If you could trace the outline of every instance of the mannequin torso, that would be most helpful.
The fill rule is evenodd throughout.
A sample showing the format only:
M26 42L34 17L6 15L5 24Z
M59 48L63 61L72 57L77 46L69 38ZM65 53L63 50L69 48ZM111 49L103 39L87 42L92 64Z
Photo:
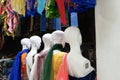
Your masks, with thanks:
M44 74L43 72L44 76L43 75L44 79L45 80L51 80L49 79L54 80L55 80L59 67L62 61L62 58L65 53L64 53L60 50L62 50L62 46L63 48L65 43L64 38L64 32L59 30L55 31L51 34L51 40L53 45L48 53L48 56L47 54L44 66Z
M77 77L78 78L83 77L87 75L92 71L93 71L93 69L91 65L90 66L90 61L84 57L83 57L81 53L80 46L82 42L81 36L78 28L74 27L70 27L66 29L64 35L65 33L65 36L66 42L70 44L70 51L68 55L67 56L67 62L69 74L70 76Z
M51 46L51 40L50 42L51 36L51 34L47 33L48 34L44 34L42 38L44 45L44 49L39 53L35 55L34 60L34 64L33 64L30 76L30 80L43 80L42 73L43 75L43 70L42 72L43 68L44 62L46 55L48 52Z
M63 56L67 53L60 51L62 50L55 49L54 51L53 49L52 63L52 67L53 75L54 75L52 79L55 80L56 80L56 77L58 73L60 65L61 65L63 58ZM61 45L63 46L60 48L64 47L65 44L64 33L63 31L56 30L58 31L54 31L52 34L51 40L54 45L58 44Z
M68 52L67 58L67 62L69 74L72 76L76 77L80 78L78 77L83 77L89 74L93 69L90 64L90 61L82 56L80 50L76 50L81 48L75 44L74 45L70 45L72 47L73 46L74 48L73 47L69 53Z
M26 58L27 69L27 73L29 80L30 78L30 74L32 67L32 66L34 62L34 57L36 53L37 55L37 50L38 50L41 44L41 38L38 36L32 36L31 38L30 36L31 45L31 49Z

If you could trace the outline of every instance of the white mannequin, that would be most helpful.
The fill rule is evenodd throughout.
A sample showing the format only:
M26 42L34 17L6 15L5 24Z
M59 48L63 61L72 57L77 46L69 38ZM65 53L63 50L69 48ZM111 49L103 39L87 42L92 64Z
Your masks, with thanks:
M30 38L31 46L32 46L30 51L27 56L26 59L27 63L26 61L27 70L27 74L29 79L30 80L30 74L33 63L34 58L32 58L36 55L34 54L37 54L37 50L40 48L41 44L41 38L38 36L33 36L31 37Z
M52 68L51 68L51 72L53 72L53 76L50 77L51 78L51 80L56 80L56 79L60 66L61 65L63 58L66 53L60 50L65 46L65 38L64 38L64 32L59 30L57 30L52 33L52 35L51 35L51 41L52 41L54 47L55 46L58 45L61 46L59 49L56 48L56 49L53 50L52 61L51 63L52 63ZM62 48L60 49L60 48ZM60 45L59 44L60 44ZM62 46L61 45L62 45Z
M49 33L45 34L44 34L42 38L44 45L44 49L39 53L35 55L34 60L34 64L33 64L30 76L30 80L41 80L42 79L42 75L43 71L41 70L43 70L44 60L46 55L51 47L51 40L50 42L51 38L51 34ZM43 56L44 56L44 57L43 58Z
M54 31L51 35L51 41L53 45L58 44L62 44L63 48L65 45L65 41L64 32L59 30ZM54 54L60 50L54 50L53 53Z
M27 74L27 72L24 72L25 68L23 67L26 67L26 61L27 53L23 53L21 56L21 78L24 80L28 79ZM24 38L21 40L22 50L29 49L30 49L31 45L30 39L28 38Z
M51 40L51 34L49 33L45 34L44 34L42 38L44 45L44 49L42 50L47 50L51 48L52 45Z
M82 39L79 29L76 27L68 27L65 31L64 33L65 35L66 42L69 43L70 47L70 51L68 55L67 56L67 62L69 74L70 75L77 78L84 77L90 73L92 70L93 72L93 69L90 64L90 61L84 57L83 57L81 53L80 46L82 43Z
M26 49L30 49L31 45L30 39L28 38L24 38L21 40L22 50Z

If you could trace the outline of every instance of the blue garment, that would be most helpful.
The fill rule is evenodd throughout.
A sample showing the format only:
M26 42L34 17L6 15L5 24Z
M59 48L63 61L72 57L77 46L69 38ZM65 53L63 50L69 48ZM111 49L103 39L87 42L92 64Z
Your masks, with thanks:
M41 16L40 23L40 31L41 31L45 32L46 30L46 18L45 11L43 11Z
M10 79L8 80L22 80L21 75L21 60L20 62L21 59L20 58L23 53L28 53L28 49L23 49L25 50L20 51L17 55L15 59L13 64L12 69L10 76Z
M54 18L53 21L53 29L56 30L61 30L61 23L60 18Z
M95 80L96 76L96 72L94 71L92 71L92 72L87 75L87 76L80 78L74 78L76 77L69 76L69 80Z
M45 7L45 4L46 0L38 0L38 4L37 9L38 13L42 15L42 13Z
M90 8L94 8L96 4L96 0L71 0L68 8L68 4L66 7L67 8L69 13L74 12L80 12L80 13L85 11L89 9ZM71 6L71 4L72 4L72 5Z
M26 15L30 16L34 16L37 12L37 8L36 1L38 0L26 0Z
M73 13L70 13L71 22L71 26L79 27L78 26L78 16L76 12L71 12Z

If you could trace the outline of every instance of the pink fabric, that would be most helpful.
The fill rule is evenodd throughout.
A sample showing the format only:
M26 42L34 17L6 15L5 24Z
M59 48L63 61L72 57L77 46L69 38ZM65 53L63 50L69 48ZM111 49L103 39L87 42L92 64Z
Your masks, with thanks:
M69 80L68 74L67 63L67 59L66 61L67 55L68 54L66 54L63 59L62 63L60 67L57 75L56 80Z
M18 24L18 18L17 14L15 14L11 7L10 2L10 0L7 0L6 7L5 5L5 10L7 14L7 23L9 27L8 30L10 33L14 33L13 32L16 28L16 27Z
M43 75L43 68L46 55L48 52L48 50L44 50L46 51L42 51L38 54L36 54L34 60L35 60L33 65L32 68L30 75L30 79L33 80L43 80L42 73Z

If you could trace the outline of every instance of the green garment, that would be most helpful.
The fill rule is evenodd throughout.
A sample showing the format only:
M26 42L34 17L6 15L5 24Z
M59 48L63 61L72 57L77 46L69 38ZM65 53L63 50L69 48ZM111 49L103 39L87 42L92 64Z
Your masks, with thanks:
M50 50L47 55L44 63L43 76L43 80L50 80L51 72L52 60L53 52L54 50L58 50L62 51L62 45L60 44L55 44Z
M56 0L47 0L47 4L45 8L46 12L46 18L56 18L60 17L58 10L58 7L55 1Z

